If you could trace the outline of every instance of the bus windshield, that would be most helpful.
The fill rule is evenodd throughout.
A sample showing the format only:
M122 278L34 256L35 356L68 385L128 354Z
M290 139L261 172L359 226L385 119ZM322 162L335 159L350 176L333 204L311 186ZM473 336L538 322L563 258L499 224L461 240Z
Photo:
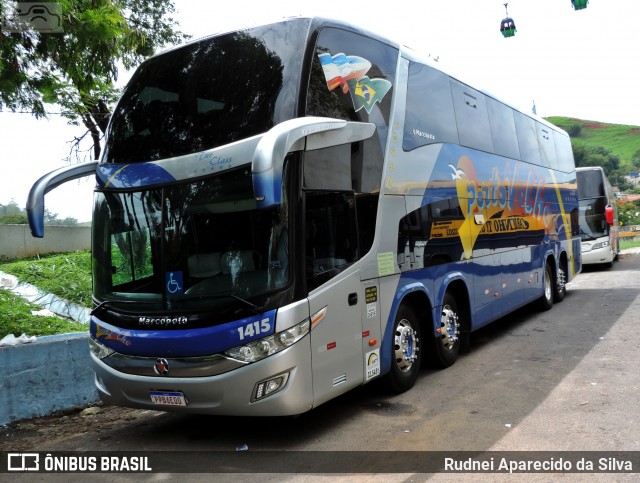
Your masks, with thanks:
M108 163L132 163L154 161L206 150L266 132L282 119L294 117L295 104L289 103L279 111L281 97L296 97L297 81L289 77L299 70L303 55L295 46L297 37L303 35L305 23L290 23L282 26L290 31L291 40L288 44L279 38L273 39L260 27L205 39L147 60L134 74L113 114L102 160Z
M609 226L607 222L605 213L607 204L604 173L597 169L577 169L578 192L580 215L580 232L582 240L590 240L609 235Z
M287 283L289 272L287 210L287 201L273 208L257 210L253 196L250 168L244 167L194 182L138 191L98 192L95 199L93 228L94 256L93 270L95 295L98 301L147 303L160 309L210 308L244 302L256 297L281 288Z
M600 197L601 198L585 199L579 200L580 212L580 232L582 240L589 240L609 235L609 226L606 220L605 210L606 204L606 198Z

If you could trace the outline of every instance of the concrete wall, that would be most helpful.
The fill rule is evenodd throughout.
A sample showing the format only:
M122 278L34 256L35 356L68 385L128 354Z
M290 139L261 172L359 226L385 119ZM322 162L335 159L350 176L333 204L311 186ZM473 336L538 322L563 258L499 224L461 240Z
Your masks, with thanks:
M91 367L87 333L39 337L36 342L0 348L0 425L19 420L47 415L59 410L86 405L98 400L98 395L94 383L94 373Z
M25 257L41 254L67 252L90 249L91 227L45 226L45 235L42 239L32 237L28 225L6 225L0 224L0 259Z
M91 367L87 333L39 337L34 343L0 347L0 425L20 420L47 415L56 411L89 404L98 401L98 395L94 385L94 373ZM0 258L15 258L49 253L66 252L90 248L91 227L45 226L45 237L41 239L32 238L28 225L0 225Z

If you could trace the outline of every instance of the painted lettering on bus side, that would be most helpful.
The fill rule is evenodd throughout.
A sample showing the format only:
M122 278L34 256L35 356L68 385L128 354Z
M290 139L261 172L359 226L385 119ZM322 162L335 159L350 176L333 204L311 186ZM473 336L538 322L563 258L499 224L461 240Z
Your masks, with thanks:
M486 183L466 176L458 178L457 183L466 182L466 191L467 202L466 217L470 219L475 211L495 208L506 209L513 212L531 216L548 228L552 222L551 203L544 201L544 194L546 179L538 174L532 169L528 172L526 183L522 185L517 185L517 168L506 164L502 178L497 168L493 168L491 177Z
M198 161L208 161L212 171L221 170L231 167L233 157L229 156L221 156L215 153L211 152L203 152L198 155Z

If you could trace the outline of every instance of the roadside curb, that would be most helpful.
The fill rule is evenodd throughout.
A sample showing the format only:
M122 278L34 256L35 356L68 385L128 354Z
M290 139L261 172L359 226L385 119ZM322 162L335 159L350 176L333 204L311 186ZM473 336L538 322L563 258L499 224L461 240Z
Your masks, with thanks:
M0 347L0 366L3 370L0 376L0 426L19 420L44 416L60 410L86 405L98 401L98 395L94 383L94 373L91 367L87 333L72 333L58 335L38 337L36 342L31 343Z

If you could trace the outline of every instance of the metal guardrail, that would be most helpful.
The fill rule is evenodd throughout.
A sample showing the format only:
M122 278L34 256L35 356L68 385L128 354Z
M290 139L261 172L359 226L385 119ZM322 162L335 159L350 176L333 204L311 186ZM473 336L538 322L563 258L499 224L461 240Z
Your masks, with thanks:
M619 229L619 236L622 237L640 237L640 225L630 225L628 226L621 226Z

